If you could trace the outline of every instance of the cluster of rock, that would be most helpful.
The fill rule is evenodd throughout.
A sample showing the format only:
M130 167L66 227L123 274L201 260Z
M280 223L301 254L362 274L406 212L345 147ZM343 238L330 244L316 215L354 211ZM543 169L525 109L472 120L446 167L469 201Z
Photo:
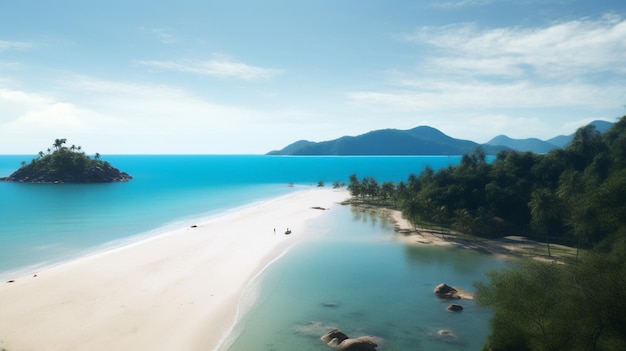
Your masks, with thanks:
M344 333L337 329L332 329L320 338L322 340L335 349L342 351L376 351L378 346L376 342L377 338L370 336L363 336L356 338L350 338ZM435 287L434 292L439 298L447 300L473 299L473 294L464 290L450 286L443 282ZM456 341L456 337L451 331L444 329L436 331L435 336L449 342ZM447 311L457 312L464 309L462 305L454 303L446 306ZM329 307L335 307L337 303L324 303L323 305Z
M444 283L435 286L434 293L439 297L445 299L472 299L473 295L470 293L450 286ZM464 306L457 304L449 304L446 308L447 310L455 312L462 311Z
M26 168L20 168L9 176L0 178L0 181L20 182L31 183L94 183L117 182L124 182L132 179L132 176L113 167L107 164L90 167L85 168L82 172L77 174L67 173L62 173L54 170L44 169L33 171Z
M376 342L374 337L368 336L363 336L356 338L350 338L344 333L337 329L333 329L320 338L332 347L342 351L376 351L378 346Z

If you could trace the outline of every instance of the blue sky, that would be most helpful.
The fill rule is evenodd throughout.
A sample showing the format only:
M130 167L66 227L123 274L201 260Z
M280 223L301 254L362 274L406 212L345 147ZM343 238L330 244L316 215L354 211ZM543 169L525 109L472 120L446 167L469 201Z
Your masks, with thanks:
M502 133L514 138L538 137L544 139L571 132L594 119L613 121L626 114L626 2L622 0L448 0L376 1L372 0L262 1L36 1L4 1L0 6L0 154L33 154L48 147L57 138L67 138L69 144L81 145L87 153L115 154L140 153L261 154L301 139L320 141L386 128L407 129L422 125L432 126L455 138L484 142Z

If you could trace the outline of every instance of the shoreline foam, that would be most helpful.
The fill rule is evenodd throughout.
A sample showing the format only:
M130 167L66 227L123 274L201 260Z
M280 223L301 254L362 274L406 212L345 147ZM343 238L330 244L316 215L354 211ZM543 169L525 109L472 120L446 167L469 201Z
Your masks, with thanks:
M347 190L309 189L248 206L213 218L196 226L179 229L42 270L35 276L18 278L12 283L0 284L0 300L4 306L0 310L0 348L20 350L79 350L142 349L160 350L171 349L214 349L222 342L234 324L241 294L251 281L298 239L307 234L307 223L326 212L311 208L316 206L330 208L348 197ZM287 227L294 232L290 235L282 234Z

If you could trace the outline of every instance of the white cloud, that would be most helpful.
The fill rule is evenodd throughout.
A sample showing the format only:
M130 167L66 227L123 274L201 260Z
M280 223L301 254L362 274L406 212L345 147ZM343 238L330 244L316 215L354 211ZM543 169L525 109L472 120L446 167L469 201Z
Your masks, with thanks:
M393 113L435 114L443 116L460 112L506 116L514 119L533 111L543 110L544 117L552 111L571 111L578 108L577 113L595 113L602 110L616 110L626 99L626 89L623 83L626 65L626 21L616 16L608 15L596 20L585 18L579 20L553 24L542 28L511 28L481 29L473 24L460 24L434 28L422 28L406 38L413 43L426 44L425 53L416 58L418 63L414 70L401 72L396 70L389 74L388 85L375 90L350 92L346 94L349 102L364 110L376 108L388 109ZM516 124L511 122L507 125L517 131Z
M35 45L31 43L18 41L8 41L0 40L0 51L7 50L21 50L19 51L27 50L31 49L35 47Z
M594 119L609 119L620 110L626 100L626 88L623 83L626 77L626 21L612 14L595 20L585 18L574 21L555 23L539 28L514 27L510 28L482 29L474 24L458 24L440 27L424 27L406 37L409 42L419 45L420 55L415 57L416 65L411 69L387 71L387 82L376 89L350 91L346 95L349 105L365 113L383 115L386 122L407 120L414 125L431 125L454 137L484 142L501 133L516 138L536 137L550 138L560 134L569 134Z
M425 79L423 80L405 81L401 83L409 89L380 92L365 91L348 93L349 100L357 104L374 104L383 105L394 108L400 111L444 111L470 109L482 109L486 110L502 108L540 108L566 106L605 107L613 104L626 96L623 88L615 85L597 86L583 83L573 84L540 84L527 80L510 83L496 83L485 81L467 81L461 82Z
M140 61L137 63L147 66L159 69L172 70L184 72L217 77L222 78L234 78L246 80L257 80L270 78L280 73L282 70L253 66L220 56L208 61L192 60L162 61Z
M99 111L106 111L110 115L116 116L131 124L142 127L140 133L166 134L174 131L192 128L201 128L225 130L236 124L245 123L252 113L245 108L233 107L210 102L182 89L161 85L115 82L85 77L77 77L64 82L65 87L71 91L79 91L87 95L83 99L85 106L90 106Z
M43 94L3 88L0 91L0 108L3 112L0 119L0 149L5 153L33 153L38 151L31 148L43 148L56 138L66 137L73 139L99 133L103 126L111 127L113 123L104 116L69 102L65 102Z
M307 135L311 126L298 123L302 118L313 119L314 115L305 111L288 109L268 111L225 105L209 101L186 90L163 85L141 84L109 81L83 76L67 76L65 81L55 83L60 89L57 96L49 96L45 94L7 89L0 89L0 148L3 153L36 153L33 148L45 148L54 138L67 138L70 143L82 146L86 152L121 153L263 153L275 148L281 148L292 141L295 134Z
M615 15L607 15L597 21L586 18L568 22L556 23L544 28L524 28L520 27L488 29L480 29L476 24L460 24L441 27L423 27L405 38L411 42L427 44L441 50L441 54L425 64L465 74L483 75L522 76L531 72L549 78L569 77L578 75L608 72L626 73L626 68L622 63L626 61L626 21Z

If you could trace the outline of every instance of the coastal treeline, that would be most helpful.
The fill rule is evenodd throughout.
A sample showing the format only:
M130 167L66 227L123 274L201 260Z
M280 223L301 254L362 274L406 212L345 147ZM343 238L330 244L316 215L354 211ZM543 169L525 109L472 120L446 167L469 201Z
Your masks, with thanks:
M604 134L600 133L591 125L578 129L568 147L544 154L510 151L500 152L491 163L480 149L463 156L459 165L435 171L427 169L419 175L410 175L406 182L380 184L370 176L359 180L356 175L351 176L348 188L356 201L373 202L398 209L415 225L427 226L492 238L515 234L530 236L546 242L550 257L550 242L558 241L586 248L574 259L559 265L552 260L541 261L526 260L509 268L488 273L486 282L477 283L476 299L477 305L492 308L491 332L483 351L551 351L626 350L626 115Z
M488 162L486 154L480 149L463 156L459 164L435 171L428 167L419 175L411 174L406 181L380 183L372 177L359 178L353 174L347 187L356 201L373 202L400 210L406 218L416 225L429 225L483 237L495 238L518 233L548 242L556 241L580 247L591 247L618 233L626 224L626 115L602 135L592 124L578 129L569 145L546 154L536 154L529 152L503 151L497 154L492 162Z

